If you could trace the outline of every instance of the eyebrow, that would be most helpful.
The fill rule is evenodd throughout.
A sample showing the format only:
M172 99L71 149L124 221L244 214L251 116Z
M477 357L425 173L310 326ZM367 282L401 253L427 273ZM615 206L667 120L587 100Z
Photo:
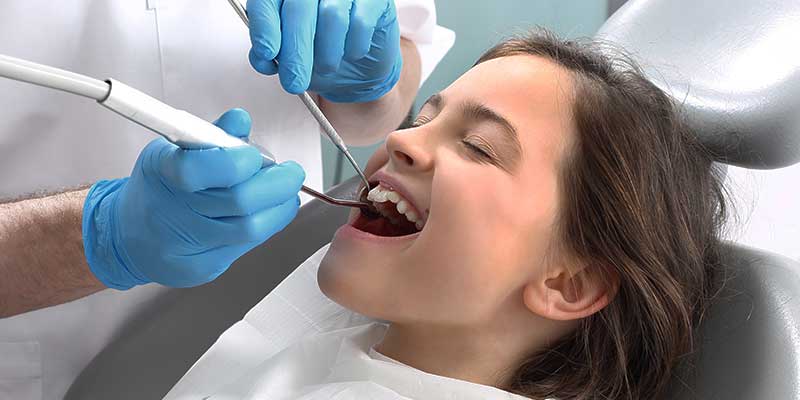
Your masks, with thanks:
M423 104L420 108L421 109L425 107L426 105L430 105L434 107L437 111L440 111L444 104L444 98L438 93L436 93L429 97Z
M518 131L510 121L497 112L483 104L472 100L468 100L460 104L460 111L463 116L474 121L486 121L496 124L502 128L501 131L511 145L512 157L518 157L521 152L521 145L519 139ZM433 106L437 113L444 107L445 99L441 94L436 93L427 100L420 109L424 108L427 105Z

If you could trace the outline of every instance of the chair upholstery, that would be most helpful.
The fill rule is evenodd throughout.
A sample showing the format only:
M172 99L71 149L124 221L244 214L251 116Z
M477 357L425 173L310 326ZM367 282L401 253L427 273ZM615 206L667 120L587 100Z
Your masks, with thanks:
M716 296L708 313L708 319L701 325L696 350L673 376L666 400L702 399L707 400L782 399L800 399L800 274L800 263L784 257L729 243L724 254L725 268L718 278L725 282L722 290Z

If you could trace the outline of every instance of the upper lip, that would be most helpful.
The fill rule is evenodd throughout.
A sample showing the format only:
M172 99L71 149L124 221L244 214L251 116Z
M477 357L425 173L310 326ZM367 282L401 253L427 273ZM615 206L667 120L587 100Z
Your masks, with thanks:
M408 202L412 209L418 216L424 220L428 217L422 213L420 207L418 207L416 202L402 183L396 178L382 171L377 171L370 177L369 181L376 181L383 186L387 187L398 193Z

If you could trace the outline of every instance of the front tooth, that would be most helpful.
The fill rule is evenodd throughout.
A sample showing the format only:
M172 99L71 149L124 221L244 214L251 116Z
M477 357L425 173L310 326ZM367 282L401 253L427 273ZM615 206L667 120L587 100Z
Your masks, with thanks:
M376 186L368 192L367 199L374 202L376 194L380 192L380 186Z
M394 203L398 203L400 201L400 197L398 193L393 191L389 191L386 196L386 199Z
M413 223L414 221L415 223L418 219L418 217L416 213L412 210L407 210L406 214L405 212L406 219Z
M408 209L408 204L405 200L401 200L397 203L396 207L398 212L402 214L405 214Z
M377 191L374 197L373 201L380 203L385 202L387 201L386 197L388 193L389 192L382 190L378 190L380 191Z

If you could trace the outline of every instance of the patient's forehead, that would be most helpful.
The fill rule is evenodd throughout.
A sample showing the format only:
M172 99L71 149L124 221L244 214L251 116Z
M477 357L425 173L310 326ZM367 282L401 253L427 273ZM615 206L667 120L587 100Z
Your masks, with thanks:
M486 61L473 67L463 75L442 93L448 103L468 100L478 101L502 115L512 123L520 133L520 141L524 147L535 146L541 152L557 156L562 153L555 149L563 149L574 131L574 125L572 121L572 104L573 80L569 72L562 67L546 58L529 55L515 55ZM555 157L548 161L558 162Z
M471 98L480 101L498 111L506 111L510 113L545 115L558 115L562 112L570 110L572 87L572 78L564 68L545 58L528 55L516 55L487 61L473 67L458 79L445 91L449 98L454 96Z

